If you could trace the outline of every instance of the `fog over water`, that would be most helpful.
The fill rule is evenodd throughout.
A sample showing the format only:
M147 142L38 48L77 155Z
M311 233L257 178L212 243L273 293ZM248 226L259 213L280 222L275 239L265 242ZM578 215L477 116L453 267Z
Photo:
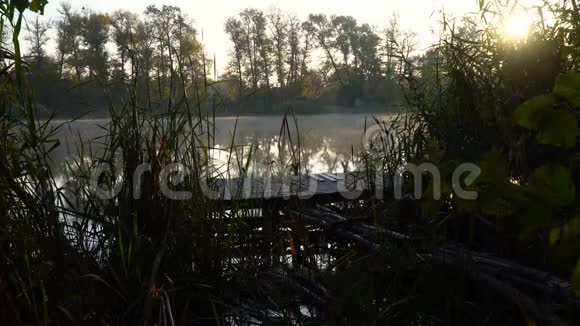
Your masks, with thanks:
M365 118L368 126L374 124L372 114L324 114L322 115L305 115L296 117L300 138L300 145L302 156L302 166L310 173L337 172L343 172L346 163L351 170L356 167L352 161L352 154L359 151L363 143L365 126ZM223 150L213 152L214 159L219 163L227 161L229 149L233 136L238 149L251 145L255 146L254 160L264 164L288 159L281 155L278 148L280 132L283 122L283 116L251 116L247 117L216 117L215 138L216 147ZM78 152L76 148L82 143L86 146L89 142L103 136L107 133L102 127L108 125L108 119L100 120L81 120L65 124L59 129L57 136L62 143L52 154L51 159L57 171L64 167L63 161L78 157ZM289 118L289 126L291 130L294 145L297 145L296 126L293 119ZM389 115L374 115L380 120L387 120ZM98 146L93 144L93 149L98 150ZM102 142L101 138L93 143ZM63 122L54 121L55 125Z

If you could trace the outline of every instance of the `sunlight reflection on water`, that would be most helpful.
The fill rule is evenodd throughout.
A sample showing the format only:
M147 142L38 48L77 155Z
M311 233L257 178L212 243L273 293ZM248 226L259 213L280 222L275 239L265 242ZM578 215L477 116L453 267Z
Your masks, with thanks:
M372 115L356 114L326 114L318 115L298 116L299 140L294 129L292 148L300 148L300 155L293 157L291 147L286 137L279 137L283 118L278 116L243 117L237 118L229 117L216 118L216 147L210 151L216 172L231 177L237 176L244 167L251 153L248 175L263 176L269 168L272 174L291 174L293 169L292 162L300 161L301 172L311 173L342 172L346 169L352 170L357 168L353 156L361 150L366 118L369 125L372 120ZM78 148L82 145L86 146L89 142L105 135L103 127L107 125L108 120L81 120L63 125L58 134L62 144L52 155L53 167L58 171L64 168L66 162L78 157ZM91 147L97 154L99 150L97 142L93 141ZM377 116L383 120L388 119L389 115ZM229 148L234 138L234 150Z

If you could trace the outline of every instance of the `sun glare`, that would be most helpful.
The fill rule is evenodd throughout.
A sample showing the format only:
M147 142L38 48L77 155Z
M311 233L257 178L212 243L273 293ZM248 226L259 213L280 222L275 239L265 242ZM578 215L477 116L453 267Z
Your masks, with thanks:
M532 23L531 17L524 13L517 13L509 16L505 17L504 24L504 30L505 36L511 39L516 40L520 40L525 38L529 33Z

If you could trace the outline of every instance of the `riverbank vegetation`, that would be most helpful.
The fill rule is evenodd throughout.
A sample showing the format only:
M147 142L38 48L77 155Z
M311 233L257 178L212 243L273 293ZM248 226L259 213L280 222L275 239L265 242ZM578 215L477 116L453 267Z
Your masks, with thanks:
M138 75L137 100L160 112L183 99L183 87L178 81L184 78L188 88L197 87L201 93L188 95L203 100L204 109L215 109L216 113L232 115L283 114L290 104L300 113L353 112L380 112L388 108L392 109L401 98L398 76L406 67L401 55L409 56L418 48L415 34L401 31L398 26L398 18L394 15L385 31L379 31L367 24L361 24L352 17L342 16L312 15L305 20L273 8L267 12L247 8L228 20L223 28L230 38L231 52L224 72L217 72L224 64L215 62L215 57L204 50L202 40L190 17L174 6L149 6L143 14L122 10L110 13L93 12L88 8L79 9L65 2L59 4L59 15L52 23L38 18L27 23L24 32L28 45L25 52L32 74L31 83L37 90L36 98L45 117L54 112L61 116L76 117L89 112L94 116L106 116L109 99L118 102L125 95L124 90L133 81L131 76ZM46 51L54 45L54 51Z
M443 173L442 198L434 198L433 179L425 172L422 199L415 198L412 180L405 184L404 198L396 201L388 188L383 195L329 205L298 201L280 201L252 209L209 199L202 194L217 176L208 151L214 150L213 115L219 104L211 89L224 86L211 80L205 70L212 66L195 37L195 31L176 7L149 8L145 20L127 13L124 19L93 13L80 14L63 5L62 33L89 33L63 37L60 62L39 55L23 60L20 36L24 33L22 12L42 12L47 1L1 1L0 12L3 39L0 70L0 322L4 325L230 325L410 325L575 325L580 319L580 233L578 213L578 112L580 105L580 12L576 0L550 1L533 9L533 22L526 34L506 33L504 27L516 8L493 1L479 1L481 12L456 21L443 17L442 38L418 59L391 37L390 70L353 44L379 42L366 27L346 18L311 15L306 22L290 21L285 28L303 31L297 50L286 44L292 63L281 65L282 58L265 55L260 24L277 24L279 18L250 10L228 20L228 32L239 47L230 71L232 102L255 92L273 92L296 83L304 85L311 74L317 74L322 84L310 83L311 90L318 93L333 82L344 91L356 83L363 86L375 77L388 82L376 90L378 96L388 96L391 79L401 95L404 114L390 121L368 120L383 130L359 153L352 153L370 177L375 172L392 173L406 163L434 163ZM50 85L38 84L36 70L51 74L56 63L64 83L98 83L111 119L106 136L92 141L106 150L98 155L88 145L72 149L80 159L68 163L66 183L56 178L47 159L58 144L53 126L38 119L40 108L36 99ZM163 197L159 181L162 167L175 162L182 163L192 172L174 186L192 192L190 200L176 201ZM456 166L467 161L478 165L483 173L474 183L460 180L469 189L480 193L476 201L463 200L452 193L451 176ZM299 135L288 113L281 132L288 155L283 174L303 173ZM308 34L310 45L326 51L326 75L298 64ZM120 63L106 68L103 26L116 30ZM120 189L115 200L103 200L94 194L94 175L101 186ZM251 151L228 164L246 174L252 164ZM152 166L139 180L140 188L133 187L133 174L143 162ZM259 31L247 43L248 31ZM249 150L232 146L225 151Z

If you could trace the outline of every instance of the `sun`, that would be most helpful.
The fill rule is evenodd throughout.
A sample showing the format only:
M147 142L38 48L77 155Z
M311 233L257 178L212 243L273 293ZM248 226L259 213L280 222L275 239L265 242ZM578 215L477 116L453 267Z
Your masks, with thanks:
M528 35L533 22L530 16L525 13L521 12L519 13L515 13L505 17L503 27L505 36L510 39L514 40L518 40L525 39Z

